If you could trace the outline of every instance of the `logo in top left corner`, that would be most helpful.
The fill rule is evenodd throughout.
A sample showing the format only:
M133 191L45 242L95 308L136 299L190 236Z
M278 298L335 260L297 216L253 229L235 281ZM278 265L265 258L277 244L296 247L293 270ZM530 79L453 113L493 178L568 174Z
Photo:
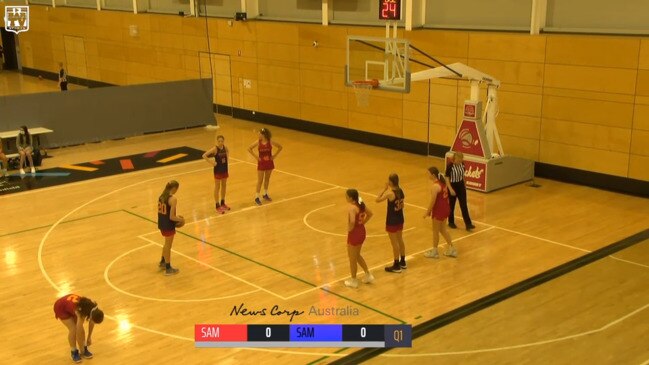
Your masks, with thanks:
M24 32L29 30L29 6L6 6L4 19L5 23L5 30L16 33Z

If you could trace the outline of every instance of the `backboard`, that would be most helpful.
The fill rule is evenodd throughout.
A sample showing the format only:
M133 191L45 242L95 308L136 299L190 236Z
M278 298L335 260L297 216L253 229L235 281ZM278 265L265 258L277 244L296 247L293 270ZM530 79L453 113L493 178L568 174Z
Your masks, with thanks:
M347 40L347 55L345 75L346 86L352 86L354 81L373 80L379 80L379 85L376 89L388 91L406 93L410 91L409 44L408 39L359 36L349 36Z

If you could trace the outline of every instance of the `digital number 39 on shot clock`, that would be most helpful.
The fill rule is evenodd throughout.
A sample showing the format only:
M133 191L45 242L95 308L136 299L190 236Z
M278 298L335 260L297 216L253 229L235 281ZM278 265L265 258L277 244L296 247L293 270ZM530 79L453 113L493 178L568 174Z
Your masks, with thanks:
M379 0L379 20L401 20L401 0Z

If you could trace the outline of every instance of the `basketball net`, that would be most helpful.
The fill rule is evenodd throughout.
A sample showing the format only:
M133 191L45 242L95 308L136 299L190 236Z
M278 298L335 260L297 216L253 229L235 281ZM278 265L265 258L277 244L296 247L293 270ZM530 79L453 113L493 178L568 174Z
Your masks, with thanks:
M378 87L379 83L377 79L371 80L364 80L354 81L352 84L356 98L357 102L357 106L362 107L368 107L369 103L370 93L373 88Z

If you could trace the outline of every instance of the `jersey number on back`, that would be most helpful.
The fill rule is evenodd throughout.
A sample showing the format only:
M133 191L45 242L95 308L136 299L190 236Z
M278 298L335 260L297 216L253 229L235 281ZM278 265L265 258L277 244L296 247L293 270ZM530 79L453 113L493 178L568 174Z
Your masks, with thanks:
M69 295L66 300L74 303L78 303L80 298L78 295Z
M395 211L399 211L403 209L404 203L404 199L396 199L394 202L394 209Z
M167 214L167 205L163 203L159 202L158 203L158 213L165 215Z
M367 214L363 212L358 214L358 219L357 224L361 225L365 222L367 215Z

